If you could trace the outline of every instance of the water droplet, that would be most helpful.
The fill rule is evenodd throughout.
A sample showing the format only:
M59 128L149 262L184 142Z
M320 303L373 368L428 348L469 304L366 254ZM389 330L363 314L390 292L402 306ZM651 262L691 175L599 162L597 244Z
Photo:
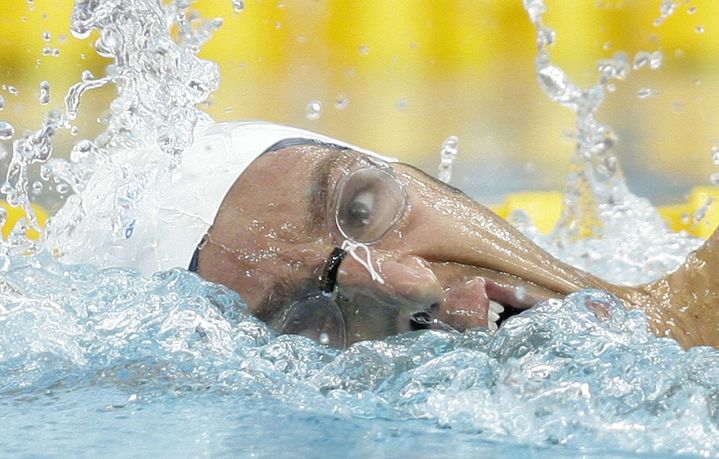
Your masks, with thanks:
M715 172L710 175L710 183L713 185L719 185L719 172Z
M711 149L712 159L714 164L718 166L719 166L719 145L714 145Z
M458 153L458 146L459 140L457 136L449 136L442 143L440 154L440 163L438 167L438 179L443 182L448 184L451 179L452 167Z
M556 35L554 31L550 28L546 27L540 27L538 30L537 39L539 47L549 46L553 44L556 39Z
M710 197L706 199L705 203L701 206L695 211L693 219L695 223L699 223L703 220L713 201L714 200Z
M544 4L543 0L524 0L524 7L528 14L532 23L537 24L541 19L542 15L546 12L546 8Z
M633 64L633 69L637 70L643 67L647 66L653 70L660 68L663 60L663 56L661 51L647 52L639 51L635 56Z
M369 54L370 48L366 45L361 45L359 48L359 53L364 56Z
M2 121L0 121L0 140L7 140L11 139L14 135L15 134L14 127L10 124L6 122Z
M79 131L79 127L75 125L73 125L70 129L70 134L73 136L77 136L77 135Z
M705 30L703 26L700 25L696 26L695 29L694 29L696 33L701 34L705 32Z
M42 50L42 55L45 56L51 56L52 52L52 49L49 47L44 47Z
M338 96L334 103L334 107L339 110L343 110L346 109L349 103L349 99L348 97L344 95L339 95L341 96Z
M613 83L609 83L608 85L607 83L606 89L608 92L613 93L616 91L616 85Z
M40 83L40 87L39 100L40 104L44 105L48 103L50 99L50 85L48 81L43 81Z
M32 185L32 192L36 195L40 194L42 191L44 186L42 182L40 181L34 181Z
M658 94L658 91L654 90L650 88L640 88L637 93L639 98L643 99L654 96Z
M329 345L330 343L330 338L328 334L324 332L319 335L319 342L324 345Z
M626 53L618 52L610 59L603 59L598 62L598 70L604 81L612 79L625 80L630 70L629 59Z
M313 100L306 105L305 111L305 115L307 119L312 120L316 120L320 118L322 109L322 102L315 100Z
M604 43L602 47L603 49L603 50L607 51L611 49L611 42L608 41Z
M409 104L408 103L406 99L403 98L396 101L395 106L398 110L403 112L407 110Z
M15 96L18 96L19 94L19 93L18 89L14 86L8 85L7 88L6 88L9 93Z
M244 11L245 5L243 0L232 0L232 4L233 10L235 13L239 13L243 11Z
M649 57L649 65L652 70L655 70L661 67L663 59L663 55L661 51L657 50L657 51L652 52Z
M0 111L4 110L5 106L5 101L4 97L0 95Z
M51 38L51 36L50 32L45 31L42 35L44 41L49 42Z
M696 6L692 6L687 9L687 14L691 15L696 13L697 12L697 8Z
M673 14L680 5L680 3L673 0L663 0L662 4L660 7L660 17L656 19L653 24L655 28L663 24L666 19Z

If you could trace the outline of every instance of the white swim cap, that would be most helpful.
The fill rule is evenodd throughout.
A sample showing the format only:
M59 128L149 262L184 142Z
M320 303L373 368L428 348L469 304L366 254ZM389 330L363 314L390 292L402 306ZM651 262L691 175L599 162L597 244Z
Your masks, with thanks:
M195 143L185 152L181 165L173 172L172 185L164 194L159 212L158 236L155 256L150 257L144 256L142 261L137 267L145 273L177 267L187 267L197 245L212 223L223 199L236 179L255 159L272 146L285 139L300 138L317 140L345 147L390 161L391 159L320 134L296 128L265 122L225 122L211 125L196 135ZM278 178L267 178L274 181Z

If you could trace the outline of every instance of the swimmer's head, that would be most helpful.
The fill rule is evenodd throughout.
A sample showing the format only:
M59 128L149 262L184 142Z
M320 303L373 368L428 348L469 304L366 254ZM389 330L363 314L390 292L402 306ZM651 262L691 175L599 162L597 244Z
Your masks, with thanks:
M206 279L226 285L240 293L252 312L279 332L305 334L323 342L340 346L367 339L377 339L419 328L448 327L460 330L476 327L496 328L499 315L531 307L538 301L588 287L608 288L606 283L559 262L533 244L503 220L456 189L445 185L406 163L390 162L353 149L319 141L297 139L279 143L252 162L229 189L199 250L197 272Z

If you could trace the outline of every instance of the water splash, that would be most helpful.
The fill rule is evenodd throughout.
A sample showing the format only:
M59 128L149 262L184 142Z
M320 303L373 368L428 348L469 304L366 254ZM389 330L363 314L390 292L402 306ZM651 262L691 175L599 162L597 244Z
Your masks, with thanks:
M637 272L637 266L648 266L647 270L657 275L666 274L665 269L673 269L686 253L687 247L696 247L697 243L683 236L678 236L668 231L657 211L647 200L635 196L628 190L617 157L612 151L617 139L612 129L598 120L596 115L608 92L613 92L614 81L621 81L627 78L633 66L637 68L647 66L651 69L659 69L663 57L660 51L637 53L632 66L626 53L618 52L610 59L600 60L597 65L598 83L587 88L578 87L562 69L551 61L549 49L556 39L555 33L542 22L546 7L542 0L525 0L524 6L537 31L537 49L536 65L540 87L554 101L572 110L577 115L573 139L576 145L566 191L562 216L554 232L551 243L542 243L548 250L563 259L593 272L603 271L602 265L610 264L609 260L597 256L597 245L614 244L623 248L623 254L631 254L628 261L620 261L618 269L606 277L624 283L631 283L637 279L648 280L643 273ZM666 1L663 13L665 18L674 11ZM636 275L621 276L622 268L627 268ZM655 94L653 89L639 95L645 97ZM652 249L646 250L647 240L652 240ZM627 233L626 228L633 228L632 234Z
M82 0L76 2L72 19L72 34L79 38L87 38L93 29L100 31L95 47L99 54L114 59L105 76L97 78L88 71L83 72L81 81L71 87L65 99L64 120L68 126L76 119L82 97L88 91L113 83L117 89L117 96L110 105L106 130L95 139L79 141L70 153L70 160L54 159L43 168L45 176L65 182L75 192L48 225L46 248L68 260L92 260L101 265L111 264L113 247L119 251L133 235L151 233L154 227L153 216L139 215L138 205L152 201L164 189L171 186L170 173L181 160L183 151L192 143L196 124L207 117L197 108L219 85L218 65L196 56L202 46L222 23L221 19L204 19L189 10L189 2L163 3L150 0L139 0L129 4L121 0L99 2Z

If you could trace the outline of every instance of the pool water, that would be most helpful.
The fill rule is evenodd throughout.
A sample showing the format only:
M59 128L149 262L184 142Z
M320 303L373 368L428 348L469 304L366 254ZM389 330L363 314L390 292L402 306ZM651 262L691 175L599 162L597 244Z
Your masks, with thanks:
M16 456L365 456L632 457L719 456L719 350L702 346L685 351L674 341L652 335L642 312L625 310L620 302L606 292L586 290L560 300L551 300L508 320L496 334L477 329L464 334L427 331L356 344L345 350L327 348L300 336L279 336L248 314L239 295L179 268L143 275L131 265L113 266L120 253L126 261L142 254L153 196L168 185L168 173L180 160L202 115L195 107L218 85L217 68L194 55L218 24L187 28L176 42L168 31L188 7L183 2L162 4L151 0L108 0L100 2L77 1L72 30L77 37L101 29L100 53L116 58L105 77L86 75L73 89L65 112L49 115L38 132L16 144L5 190L8 200L29 209L28 169L37 162L47 166L47 174L69 182L75 193L51 222L44 242L27 241L20 230L1 246L0 309L0 454ZM628 194L614 168L580 173L594 199L593 216L603 222L601 239L574 240L570 231L545 237L520 217L515 219L525 233L559 257L611 280L635 283L653 279L673 269L700 241L668 232L649 204ZM588 140L578 153L594 157L593 165L614 165L604 140L609 131L593 117L602 100L601 88L583 93L571 84L540 48L537 71L545 73L544 90L578 112L578 131ZM92 141L79 142L68 161L51 158L54 132L71 128L82 92L111 83L119 86L105 133ZM524 2L542 37L551 36L541 23L542 1ZM599 317L586 305L599 303L610 314ZM577 208L565 216L565 223L583 220Z
M712 348L681 349L673 340L652 336L643 313L624 310L619 301L602 291L582 291L562 301L552 300L511 319L494 335L481 329L466 333L420 332L376 342L359 343L343 351L326 348L300 336L278 336L246 313L238 295L178 268L146 278L130 270L61 265L50 258L37 257L9 272L3 283L0 346L0 373L5 453L90 455L93 450L107 454L259 455L264 457L295 450L310 455L393 455L400 451L432 455L523 454L629 453L718 455L719 447L719 351ZM601 302L611 313L608 319L597 318L585 305L588 301Z

